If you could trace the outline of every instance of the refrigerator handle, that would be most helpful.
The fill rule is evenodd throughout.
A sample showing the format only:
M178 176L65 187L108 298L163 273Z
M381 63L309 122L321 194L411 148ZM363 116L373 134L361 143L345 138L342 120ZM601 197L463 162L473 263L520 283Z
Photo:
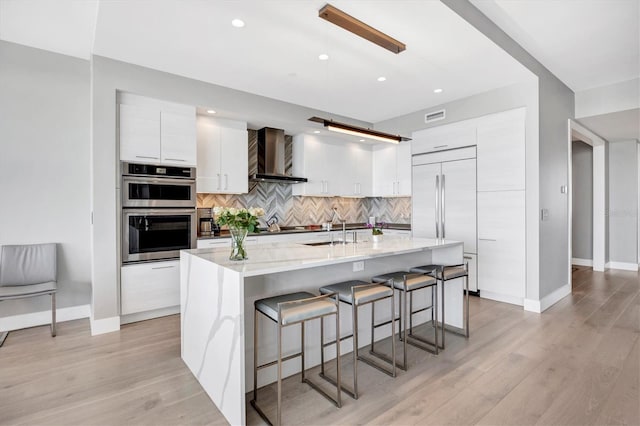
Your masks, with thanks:
M441 194L442 198L441 205L442 214L441 215L442 237L444 239L446 238L445 233L445 214L446 196L445 177L444 173L442 176L441 183Z
M440 226L439 219L439 211L440 213L439 202L440 197L439 190L439 175L435 175L435 220L436 238L439 239L440 237L439 232Z

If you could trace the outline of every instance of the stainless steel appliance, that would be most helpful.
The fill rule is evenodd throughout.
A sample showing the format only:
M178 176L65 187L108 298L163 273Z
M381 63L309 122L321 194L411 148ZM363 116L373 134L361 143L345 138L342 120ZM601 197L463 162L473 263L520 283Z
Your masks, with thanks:
M178 258L180 250L195 248L197 231L195 175L195 168L187 167L171 167L159 165L138 164L122 162L122 228L121 243L123 263Z
M469 147L426 154L414 155L412 159L412 231L414 237L456 240L463 242L465 259L471 263L477 255L476 206L476 147ZM470 265L470 278L469 286L472 291L477 291L475 272L471 270L476 264Z
M258 130L257 148L255 152L257 164L257 172L249 177L251 181L256 182L289 183L290 184L308 182L307 178L290 176L285 174L285 135L284 130L266 127Z
M196 248L196 213L195 209L123 209L122 263L164 259L179 258L179 250Z
M191 167L174 167L122 162L122 180L123 208L136 207L190 207L195 208L197 201L196 197L195 168Z

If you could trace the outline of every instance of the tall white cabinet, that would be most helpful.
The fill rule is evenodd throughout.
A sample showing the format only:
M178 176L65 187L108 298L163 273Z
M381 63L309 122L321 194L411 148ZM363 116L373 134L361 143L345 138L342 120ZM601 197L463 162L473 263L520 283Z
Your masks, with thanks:
M445 195L437 201L446 211L442 213L445 226L446 238L463 240L465 244L465 254L470 266L471 283L476 281L481 297L523 305L526 291L525 140L525 107L424 130L413 133L413 229L416 236L416 230L425 229L425 236L435 236L435 225L438 215L436 202L437 191L435 176L445 176ZM463 179L473 180L476 190L451 192L449 188L461 185ZM465 164L461 159L468 155L471 149L476 154L473 163ZM473 241L467 241L471 232L475 233Z
M235 194L248 192L248 137L246 123L202 116L198 116L197 123L197 192L202 193L220 193Z

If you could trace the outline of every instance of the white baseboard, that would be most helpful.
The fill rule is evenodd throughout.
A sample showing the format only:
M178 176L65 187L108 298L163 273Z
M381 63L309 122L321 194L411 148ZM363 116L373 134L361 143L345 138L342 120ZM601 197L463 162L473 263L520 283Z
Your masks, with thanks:
M0 318L0 330L5 331L10 331L49 324L51 323L51 310L47 310L26 314L16 315ZM90 317L90 305L82 305L56 309L56 322L63 322Z
M91 330L91 335L93 336L121 330L120 329L120 319L120 316L111 317L97 320L90 316Z
M637 271L638 271L638 264L634 263L618 262L611 261L607 263L606 262L605 268L618 270Z
M523 306L523 298L519 297L490 292L482 289L480 289L480 297L497 301L507 303Z
M574 265L581 266L592 267L593 265L593 261L594 260L590 259L572 258L571 262L573 266Z
M126 324L156 318L172 315L180 313L180 307L178 304L177 306L149 311L131 314L121 316L120 319L121 324Z
M552 292L552 293L544 297L540 300L530 299L524 299L524 310L532 312L541 313L547 309L552 306L563 298L570 294L572 289L571 284L566 284Z

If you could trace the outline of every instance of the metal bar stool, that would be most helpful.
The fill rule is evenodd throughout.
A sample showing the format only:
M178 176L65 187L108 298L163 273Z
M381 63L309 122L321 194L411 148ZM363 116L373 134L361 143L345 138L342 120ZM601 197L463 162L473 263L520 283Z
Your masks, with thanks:
M399 321L403 343L403 364L399 367L405 371L407 368L407 343L432 353L438 354L437 310L437 282L435 278L421 273L411 273L403 271L398 271L373 277L371 281L382 283L393 283L393 288L399 291L401 297L399 301ZM427 310L431 309L431 318L434 328L434 335L432 342L423 337L413 334L413 315ZM431 288L431 305L422 308L417 310L413 310L413 292L418 290ZM409 300L407 303L407 294Z
M357 361L360 360L392 377L396 377L395 346L395 326L392 321L391 358L376 353L372 353L392 365L389 370L370 359L359 354L358 343L358 308L367 304L371 304L371 329L372 351L374 347L375 337L374 332L376 327L374 323L375 302L391 298L391 319L394 315L394 292L386 286L357 280L353 280L320 287L320 294L330 294L337 293L341 302L351 305L352 311L353 330L351 334L338 338L339 334L336 334L336 341L353 338L353 391L343 387L341 388L354 399L358 399L357 374ZM330 382L335 384L332 378L326 375L324 371L324 358L321 358L321 376ZM321 336L323 336L323 328L321 328ZM341 352L337 351L338 358ZM334 344L330 341L327 345Z
M442 283L441 288L442 312L441 335L441 345L439 346L440 350L445 348L445 282L459 278L465 278L465 303L463 304L464 316L463 332L458 332L454 330L448 330L449 332L469 338L469 296L468 263L463 264L449 265L443 265L433 264L410 268L410 272L426 274L436 279Z
M305 376L305 321L319 318L322 324L325 317L335 314L336 326L336 335L339 335L339 306L338 295L333 293L317 296L307 292L298 292L257 300L254 304L254 378L253 398L250 403L258 413L267 423L272 424L266 415L257 404L257 371L277 364L277 412L276 425L281 425L282 387L282 362L301 356L301 370L302 382L306 383L340 408L341 404L340 369L339 357L336 358L336 398L332 397ZM278 324L277 339L278 356L277 360L258 366L258 311ZM301 352L284 357L282 355L282 329L291 325L301 324ZM339 339L336 343L336 349L339 354ZM321 351L324 355L324 345L321 345Z

